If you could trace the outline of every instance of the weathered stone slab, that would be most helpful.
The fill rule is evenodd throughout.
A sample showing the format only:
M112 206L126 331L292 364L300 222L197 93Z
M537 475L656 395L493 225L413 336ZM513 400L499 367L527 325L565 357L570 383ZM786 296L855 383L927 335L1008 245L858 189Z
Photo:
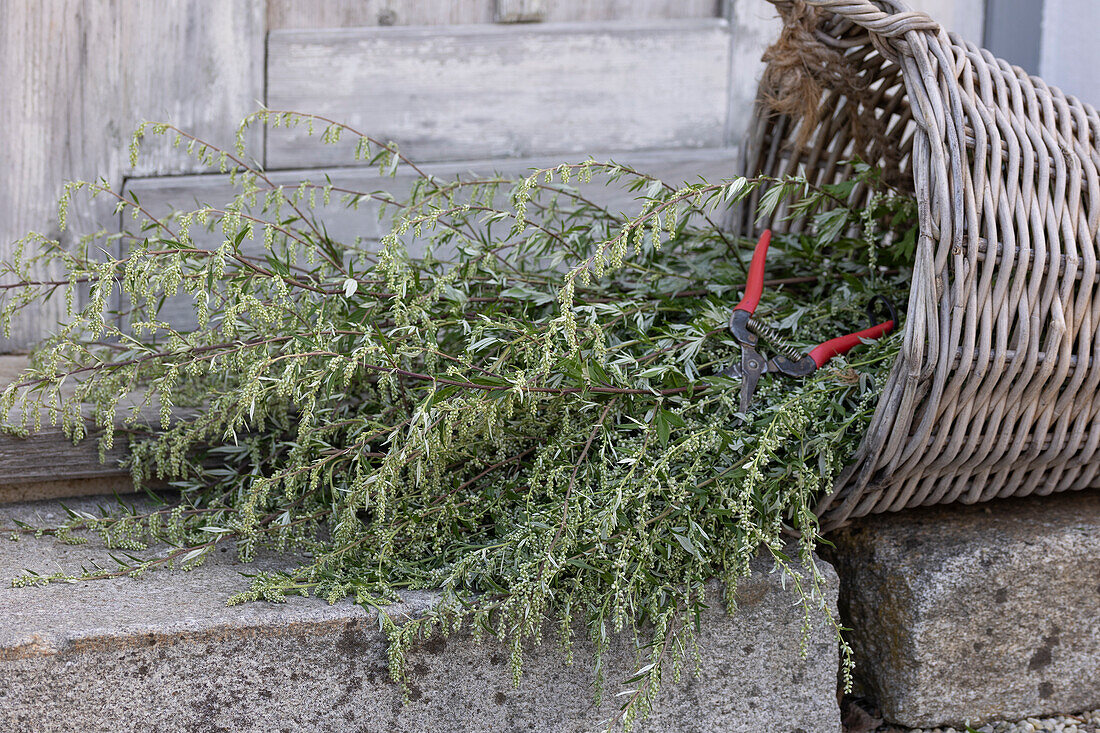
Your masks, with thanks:
M406 705L388 677L385 643L375 613L346 602L331 604L298 597L280 605L257 603L227 609L225 599L248 582L239 573L256 571L258 565L239 565L230 550L196 572L158 572L140 580L122 579L25 589L0 589L0 730L104 730L591 731L617 712L619 684L631 667L630 639L618 637L608 655L607 700L598 709L593 703L590 646L577 643L574 665L568 667L554 642L529 650L521 686L513 689L505 647L491 640L478 645L468 638L430 642L413 652L412 701ZM759 561L757 572L741 586L741 611L732 618L716 607L703 615L700 639L704 663L702 677L667 683L654 716L638 730L804 733L839 730L839 713L835 701L836 646L828 630L818 627L810 635L807 659L799 658L801 612L767 563ZM15 575L25 566L41 571L105 560L103 551L93 546L64 546L47 539L0 543L0 578ZM10 525L12 518L56 522L62 515L55 503L0 506L0 526ZM432 593L407 593L403 604L387 609L392 616L414 613L435 601ZM831 593L835 593L835 575L826 567ZM259 567L276 567L279 562L268 558Z
M1001 501L979 506L951 506L873 517L835 534L836 562L841 581L841 610L849 627L859 675L889 721L912 727L970 723L1092 709L1100 706L1100 493L1090 492Z

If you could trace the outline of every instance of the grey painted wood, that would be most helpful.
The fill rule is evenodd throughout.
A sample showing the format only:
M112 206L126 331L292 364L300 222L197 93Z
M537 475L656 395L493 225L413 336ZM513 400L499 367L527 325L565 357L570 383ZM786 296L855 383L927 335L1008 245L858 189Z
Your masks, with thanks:
M983 38L983 26L986 10L987 0L906 0L911 7L924 12L941 24L949 31L956 33L966 40L981 45ZM1001 4L1005 0L994 0L987 4L993 6ZM1039 2L1042 0L1024 0L1028 2Z
M729 85L726 139L728 144L740 145L749 125L758 84L764 69L762 57L764 50L777 39L781 26L775 6L766 0L727 0L724 12L729 21L731 30L731 43L729 73Z
M44 409L40 412L43 428L26 438L20 438L0 431L0 503L22 499L85 495L89 493L110 493L128 486L128 471L118 464L128 455L127 438L123 433L116 434L115 445L106 455L106 462L99 461L98 442L101 431L92 432L90 437L74 445L59 427L51 425L51 414ZM29 364L27 356L3 355L0 359L0 390L18 380ZM142 404L141 397L135 393L122 399L116 425L121 429L129 408ZM141 419L152 424L159 424L159 406L141 408ZM6 416L7 421L17 425L21 422L21 412L18 407ZM62 394L69 398L73 393L76 380L70 380L62 389ZM91 407L85 407L85 417L92 417ZM189 410L175 410L180 416L190 414Z
M498 3L508 6L504 10L505 17L514 12L512 6L535 3L542 5L541 20L556 22L693 18L714 17L718 15L719 0L402 0L398 3L391 0L267 0L267 22L269 30L339 28L403 25L451 25L492 22L502 17Z
M1100 44L1096 34L1100 28L1100 4L1094 0L1044 0L1041 29L1041 50L1039 62L1039 73L1046 82L1096 107L1100 107Z
M712 182L733 175L737 150L729 148L636 152L620 155L594 155L599 160L612 159L661 178L672 185L703 178ZM232 198L234 191L227 177L206 175L151 178L128 181L127 192L134 192L146 208L159 217L175 209L189 209L206 204L217 206ZM395 178L382 177L374 169L345 168L322 170L285 171L271 174L275 185L295 186L303 179L323 185L328 177L334 186L365 192L384 190L400 197L408 192L415 179L413 172L399 169ZM318 200L318 216L333 239L350 243L361 237L369 247L389 231L389 222L378 220L378 207L366 201L355 211L342 205L334 193L328 207ZM491 160L425 165L424 171L443 180L471 174L482 176L499 171L512 176L563 162L561 156L503 161ZM638 195L616 186L605 186L597 180L579 187L585 196L617 213L635 214L639 210ZM195 323L190 299L178 295L165 306L163 316L181 328ZM214 248L221 244L220 234L191 230L197 245ZM243 248L259 252L259 245L246 243Z
M652 22L457 26L448 28L393 28L271 32L268 42L268 105L275 109L305 110L342 120L369 135L397 141L414 159L424 161L674 147L722 146L726 137L729 42L728 24L719 18ZM351 143L323 146L302 129L269 131L266 143L268 168L352 164Z
M634 151L618 154L593 154L596 160L614 160L655 176L674 185L702 177L713 182L733 175L737 150L732 148ZM124 191L136 194L144 207L156 215L208 205L219 206L231 198L235 192L226 175L185 175L129 180ZM293 187L303 180L325 185L327 178L336 187L365 192L384 190L399 198L408 193L417 176L402 166L392 178L380 175L374 168L343 168L277 171L269 174L274 184ZM378 205L365 200L356 211L343 206L334 193L329 206L317 201L318 215L333 239L352 242L357 238L376 241L389 231L389 224L378 220ZM487 160L431 164L421 167L425 172L442 180L452 180L459 177L483 176L498 172L511 176L522 175L532 169L574 160L560 155L507 160ZM614 186L605 186L598 180L578 186L584 195L616 212L635 213L640 206L635 200L640 194ZM193 237L199 244L221 244L221 235L192 230Z
M547 6L553 3L548 0L496 0L495 21L499 23L539 22L546 20Z
M121 439L106 455L106 463L99 462L98 443L98 433L74 446L58 427L46 427L27 438L19 438L7 435L0 435L0 486L85 479L128 476L128 471L118 465L128 454L125 439Z
M1031 74L1036 74L1039 70L1044 0L998 0L998 2L989 3L985 19L983 45L995 55L1023 68Z
M694 18L706 18L719 16L720 0L546 0L547 7L545 20L553 22L661 19Z
M12 255L11 242L31 230L57 236L56 200L66 179L103 177L117 185L128 166L127 144L131 131L143 119L168 119L213 141L232 145L237 122L262 98L263 0L245 0L229 3L213 0L141 0L101 2L90 0L5 0L0 6L0 140L4 170L0 182L0 259ZM63 313L63 303L38 306L14 327L11 339L0 341L0 352L24 349L38 339ZM142 175L196 171L200 166L166 147L151 146L136 170ZM78 198L71 216L72 236L99 228L111 206L101 199L97 206Z
M403 25L446 25L493 22L495 0L394 0L267 0L267 26L269 30L294 29L338 28Z

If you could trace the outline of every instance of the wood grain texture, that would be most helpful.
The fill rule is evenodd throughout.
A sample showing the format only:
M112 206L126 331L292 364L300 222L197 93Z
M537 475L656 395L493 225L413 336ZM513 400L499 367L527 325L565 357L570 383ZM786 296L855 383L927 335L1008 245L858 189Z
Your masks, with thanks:
M634 21L652 19L711 18L719 16L719 0L547 0L546 20L552 22L619 20Z
M726 137L729 35L725 20L706 19L635 23L601 23L455 26L447 29L403 28L271 32L268 42L268 104L275 109L306 110L342 120L369 135L397 141L412 158L422 161L580 153L590 151L722 146ZM269 131L267 141L268 168L353 164L350 141L323 147L300 128Z
M340 28L405 25L450 25L493 22L496 0L267 0L267 25L269 30Z
M128 455L125 440L121 440L107 455L105 464L99 461L98 444L98 434L74 445L62 432L60 428L48 427L25 439L0 434L0 486L95 478L128 476L128 471L119 467L119 463Z
M672 185L704 179L714 181L732 176L738 151L728 148L636 152L619 155L593 155L598 160L612 159L661 178ZM135 193L147 209L159 216L176 209L190 209L202 204L221 205L233 196L234 190L226 176L177 176L128 181L127 193ZM303 179L323 185L327 176L334 186L364 192L385 190L400 198L408 192L416 177L410 170L399 169L394 179L381 176L372 168L338 168L325 170L285 171L271 174L274 184L294 187ZM318 215L332 239L351 243L361 238L368 248L390 230L389 219L379 221L377 205L365 201L357 210L347 209L334 194L327 208L318 201ZM532 168L548 167L564 161L560 156L511 160L489 160L425 165L425 172L442 180L485 175L500 172L513 176L523 174ZM636 214L642 205L636 199L639 194L616 186L607 187L598 180L578 186L584 196L617 213ZM189 327L195 323L190 296L176 296L167 303L162 313L162 319L171 321L176 327ZM199 246L214 248L221 244L220 234L192 230L192 235ZM242 249L259 252L259 244L246 242ZM413 247L414 254L424 252Z
M906 0L913 9L922 11L944 25L947 30L958 34L967 41L977 44L982 44L985 9L987 0ZM1095 28L1095 23L1086 21L1085 26ZM992 0L997 3L1004 0Z
M1048 83L1059 86L1067 92L1094 106L1100 106L1100 48L1097 38L1097 30L1100 26L1100 3L1086 0L1046 0L1042 13L1039 72Z
M541 22L546 20L547 6L551 3L546 0L496 0L494 20L499 23Z
M269 30L339 28L404 25L453 25L491 22L501 19L499 3L511 6L532 0L449 0L267 0L267 22ZM542 20L554 22L696 18L717 17L719 0L536 0L542 7ZM513 10L508 7L505 16Z
M120 467L120 461L128 455L126 437L116 434L115 447L106 453L106 462L99 461L98 442L101 431L92 432L90 437L75 445L60 428L52 425L49 412L42 410L42 429L23 439L0 431L0 502L99 493L128 485L128 471ZM0 389L17 380L28 365L26 356L0 355ZM154 423L159 422L159 408L142 408L142 419ZM142 403L137 394L122 399L120 410ZM20 415L18 408L7 415L7 421L19 425ZM61 391L67 396L72 396L75 383L71 380ZM126 414L120 414L119 427ZM90 407L84 415L91 416ZM182 410L178 414L188 414Z
M77 497L123 495L134 493L134 486L128 474L119 468L120 474L78 479L70 479L56 478L51 480L13 483L0 483L0 504L57 499L67 499Z
M592 154L595 160L614 160L660 178L673 185L702 178L712 181L733 176L737 151L731 147L633 152L618 154ZM124 191L136 194L145 208L158 216L176 210L188 210L200 205L221 206L235 194L227 175L186 175L129 180ZM275 184L293 187L303 180L323 185L329 179L335 187L365 192L384 190L399 198L407 194L418 176L402 165L393 178L380 175L374 168L337 168L272 172L270 176ZM318 199L316 211L332 239L352 243L358 238L369 241L380 239L389 229L388 221L379 221L377 205L365 200L355 211L344 207L335 193L327 207ZM559 155L505 160L494 159L423 165L424 173L445 181L501 173L510 176L522 175L531 170L574 160ZM617 213L633 214L640 209L639 194L616 186L607 187L597 178L591 183L578 185L584 195ZM218 246L221 242L221 234L191 230L198 244Z
M762 58L765 49L777 39L782 26L775 6L765 0L727 0L725 11L729 20L731 32L731 43L729 77L729 89L726 140L729 145L741 145L751 120L758 83L765 67Z
M237 122L262 98L263 0L242 0L230 3L210 0L5 0L0 8L0 148L3 152L4 171L0 186L0 258L11 256L11 242L31 230L57 236L56 200L66 179L103 177L117 185L128 168L127 141L141 119L166 119L219 144L232 145ZM62 315L62 303L38 306L15 326L11 339L0 341L0 352L26 348ZM134 172L143 175L197 171L201 166L165 146L151 145ZM109 220L110 205L102 199L96 204L77 199L72 213L70 238L95 230Z

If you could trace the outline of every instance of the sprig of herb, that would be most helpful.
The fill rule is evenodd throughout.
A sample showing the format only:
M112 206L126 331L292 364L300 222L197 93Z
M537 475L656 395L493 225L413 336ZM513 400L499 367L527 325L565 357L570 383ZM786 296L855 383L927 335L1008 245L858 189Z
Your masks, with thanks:
M388 145L316 116L262 110L246 123L319 125L325 141L357 136L357 156L389 175L408 174L415 179L407 195L337 188L328 180L281 187L239 151L222 151L167 124L146 124L135 137L167 135L200 159L222 165L240 192L225 204L161 216L99 182L68 185L61 216L78 190L112 198L135 222L116 258L86 237L73 252L34 234L0 270L19 284L4 291L3 326L17 310L63 292L70 320L36 350L28 372L0 398L1 409L23 408L18 429L38 428L44 410L77 440L87 433L79 403L90 403L98 426L113 427L125 394L138 390L161 418L144 427L139 410L127 414L134 431L130 467L136 485L167 479L180 491L176 506L114 516L75 515L56 528L7 527L16 534L49 531L62 540L80 541L75 532L94 529L109 546L128 550L115 569L90 569L83 579L133 575L169 565L196 567L216 543L232 541L245 561L263 546L306 553L299 566L257 575L235 602L308 594L381 606L406 589L441 589L436 609L401 625L383 614L394 680L408 683L407 655L415 640L434 633L496 633L509 642L517 681L526 641L541 639L546 621L556 622L567 648L577 620L601 654L611 633L631 629L640 641L641 663L628 680L619 722L628 727L651 709L660 681L697 655L692 620L704 605L707 580L720 577L732 613L738 580L761 549L772 554L806 611L806 631L821 621L835 629L812 553L819 539L813 507L859 442L898 346L896 337L868 345L803 381L765 378L750 414L738 413L737 385L718 374L739 352L724 326L744 278L745 244L714 226L722 211L761 187L763 214L780 206L813 222L805 235L777 237L768 262L772 285L758 313L806 346L858 327L871 291L902 301L909 277L906 247L913 233L913 201L882 185L873 169L859 166L851 184L819 187L804 179L744 179L672 185L615 162L588 160L534 171L524 177L434 178ZM327 234L323 211L334 194L351 208L371 207L392 226L379 243L336 241ZM600 206L598 182L636 192L637 211L626 216ZM19 586L73 578L26 574ZM44 264L62 268L64 278L37 277ZM202 404L202 411L179 417L176 404ZM170 304L182 297L191 305L182 314ZM60 386L79 380L71 398Z

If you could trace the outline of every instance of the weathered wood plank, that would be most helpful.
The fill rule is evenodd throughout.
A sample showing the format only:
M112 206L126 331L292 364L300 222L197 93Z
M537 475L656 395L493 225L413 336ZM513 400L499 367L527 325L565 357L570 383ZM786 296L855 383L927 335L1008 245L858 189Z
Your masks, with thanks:
M5 0L0 6L0 149L4 150L4 174L0 179L0 259L12 255L11 242L31 230L57 236L56 201L65 179L103 177L117 185L128 166L127 144L131 131L144 118L166 118L217 143L232 145L237 122L262 98L263 64L263 0L227 3L216 0ZM63 302L36 308L16 324L11 339L0 340L0 352L23 349L38 339L63 313ZM135 171L142 175L196 171L201 167L176 152L152 145ZM74 235L98 229L109 217L110 205L102 198L97 205L78 198L70 219Z
M983 27L987 0L907 0L908 4L913 8L924 12L943 25L947 30L957 33L965 39L979 45L983 45ZM1001 5L1003 0L988 3L992 6Z
M30 483L127 476L129 472L119 467L119 462L128 455L124 439L107 453L107 463L100 463L96 436L75 445L65 437L60 428L47 427L25 439L0 434L0 486Z
M118 464L128 456L128 441L125 434L116 433L114 447L106 453L104 463L99 460L98 440L102 431L93 431L88 438L76 444L66 437L61 428L50 424L50 414L42 411L42 428L25 439L0 432L0 503L38 499L118 493L125 493L133 490L128 471ZM0 355L0 389L17 380L28 364L27 356ZM122 400L116 425L121 428L129 407L142 404L140 395L133 393ZM142 408L141 419L152 424L159 424L159 406ZM19 424L20 414L18 408L6 417L12 423ZM67 396L72 396L75 385L71 380L61 391ZM180 409L173 412L181 416L189 414L190 410ZM86 407L85 416L90 417L91 409Z
M48 426L48 420L44 420L42 429L26 439L0 433L0 503L30 498L46 498L107 492L120 487L118 480L129 475L117 465L126 454L123 440L109 453L105 464L99 461L97 441L92 438L74 446L58 427ZM0 389L16 380L27 364L27 358L20 356L0 356ZM9 419L18 423L18 413L13 413ZM85 483L91 479L103 479L100 483ZM71 395L71 385L66 392Z
M518 26L460 26L443 29L399 28L271 32L268 42L268 103L271 108L308 111L339 119L372 136L395 140L417 161L438 161L486 157L581 153L593 150L632 150L723 145L726 135L729 35L725 20L699 19L640 23L537 24ZM308 139L303 126L292 130L270 130L267 137L267 167L281 168L353 163L350 142L325 146Z
M79 479L55 479L22 483L0 484L0 504L80 497L124 495L135 492L129 474L119 468L120 474ZM56 456L65 456L63 452Z
M404 25L450 25L493 22L495 0L403 0L399 4L389 0L267 0L267 25L269 30L339 28Z
M703 179L714 181L733 175L737 151L731 147L630 152L618 154L593 154L596 160L614 160L660 178L673 185ZM144 207L157 216L176 210L184 210L207 204L217 206L229 200L235 192L226 175L186 175L129 180L124 191L136 194ZM364 192L385 190L400 198L408 192L418 176L402 165L393 178L381 175L374 168L342 168L277 171L269 174L274 184L293 187L304 180L323 185L329 179L334 186ZM378 205L365 200L356 211L343 206L335 193L327 207L318 199L317 211L331 237L337 241L354 242L357 237L368 241L380 239L389 229L388 221L378 221ZM421 167L425 173L443 180L499 173L511 176L521 175L532 169L546 167L571 160L562 156L543 156L530 158L428 164ZM614 185L606 187L598 178L590 184L578 184L584 195L617 213L633 213L640 209L637 194ZM199 244L218 246L221 235L193 230L192 235Z
M737 151L730 148L631 152L620 155L594 155L599 160L612 159L658 177L673 185L703 179L716 181L733 175ZM191 209L200 204L220 205L232 198L234 191L226 176L180 176L132 180L128 182L126 191L137 195L143 206L159 217L175 209ZM323 170L284 171L271 174L274 184L294 187L303 179L324 185L326 178L335 186L363 192L385 190L400 198L408 192L416 177L412 171L400 168L394 178L382 177L374 169L344 168ZM388 220L379 221L377 205L365 201L357 210L345 208L334 194L328 207L318 200L318 214L330 236L336 240L352 243L360 237L368 247L391 229ZM561 156L512 160L491 160L425 165L425 172L444 181L469 174L482 176L498 171L513 176L562 162ZM641 206L634 193L615 185L609 187L597 180L579 186L583 195L614 212L637 213ZM165 305L162 316L180 328L194 324L193 306L188 296L176 296ZM192 229L192 235L198 245L213 248L221 244L221 235ZM243 249L258 248L257 244L244 243Z
M1096 38L1096 30L1100 25L1100 4L1083 0L1046 0L1042 14L1041 33L1039 67L1038 71L1047 82L1091 105L1100 107L1100 75L1096 72L1100 65L1100 46Z
M514 4L515 0L403 0L399 4L388 0L267 0L267 24L269 30L339 28L404 25L451 25L493 22L503 20L497 3ZM719 0L536 0L542 7L542 20L554 22L696 18L714 17L718 16Z
M727 10L731 29L730 78L727 123L727 144L738 145L742 143L750 122L758 84L764 68L762 57L764 50L778 38L781 23L775 6L765 0L727 0Z
M546 20L552 22L596 21L609 20L630 20L696 18L710 18L719 16L720 0L547 0Z
M496 0L496 6L494 20L499 23L541 22L546 20L547 5L551 4L544 0Z

